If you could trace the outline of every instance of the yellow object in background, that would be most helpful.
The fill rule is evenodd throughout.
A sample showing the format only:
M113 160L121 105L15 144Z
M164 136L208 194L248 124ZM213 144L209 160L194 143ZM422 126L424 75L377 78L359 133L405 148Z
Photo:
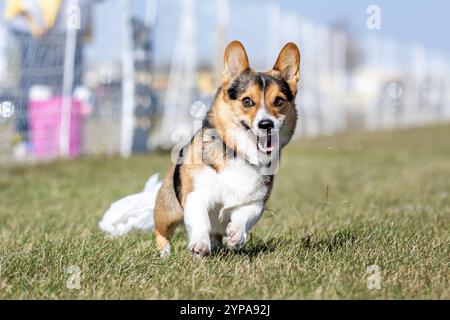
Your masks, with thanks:
M37 0L39 8L40 8L44 19L44 23L45 27L47 30L51 28L52 28L56 21L60 7L61 7L61 0Z
M25 17L29 25L31 32L34 37L40 37L55 24L61 5L61 0L34 0L34 4L37 8L41 15L43 22L42 26L38 19L32 13L24 0L7 0L6 2L4 16L7 21L10 21L19 16Z
M19 15L22 15L26 13L26 9L23 0L6 0L5 10L4 13L4 17L7 21L11 21L14 18Z

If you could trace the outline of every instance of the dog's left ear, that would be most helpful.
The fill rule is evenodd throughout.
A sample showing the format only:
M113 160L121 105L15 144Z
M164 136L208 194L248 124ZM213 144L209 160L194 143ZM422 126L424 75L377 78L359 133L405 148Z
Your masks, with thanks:
M296 44L289 42L283 48L280 53L273 69L279 71L281 75L288 83L292 87L296 87L298 82L300 78L300 52Z

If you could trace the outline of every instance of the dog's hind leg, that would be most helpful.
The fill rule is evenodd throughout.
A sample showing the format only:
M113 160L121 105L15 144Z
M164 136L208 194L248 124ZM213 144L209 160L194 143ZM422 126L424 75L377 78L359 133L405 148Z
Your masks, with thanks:
M158 194L154 214L154 220L156 241L158 250L162 256L166 256L170 254L171 247L170 246L170 241L177 226L183 222L183 211L175 195L169 174L169 178L165 180Z
M169 255L171 250L170 241L173 235L176 228L182 221L182 214L171 212L164 211L157 214L157 210L155 210L155 233L157 248L160 253L162 257Z
M155 209L155 213L154 217L155 221L155 232L157 247L158 250L163 257L169 255L171 250L170 241L177 226L182 223L183 216L182 211L175 211L171 210L166 206L163 208L157 204L157 206Z
M165 257L171 254L171 249L170 240L172 236L175 229L175 227L172 228L172 229L165 232L161 232L161 231L155 228L155 236L156 238L157 248L160 253L161 257Z

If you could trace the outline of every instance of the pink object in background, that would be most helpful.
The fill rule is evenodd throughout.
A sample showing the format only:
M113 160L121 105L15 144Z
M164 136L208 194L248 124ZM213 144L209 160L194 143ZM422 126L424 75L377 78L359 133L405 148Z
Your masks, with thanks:
M53 97L49 99L41 100L29 101L29 108L28 113L30 129L30 140L32 147L32 154L39 159L49 159L59 157L59 152L61 119L62 97ZM81 150L81 124L84 111L83 104L78 100L72 98L70 133L70 148L69 155L72 157L79 155Z

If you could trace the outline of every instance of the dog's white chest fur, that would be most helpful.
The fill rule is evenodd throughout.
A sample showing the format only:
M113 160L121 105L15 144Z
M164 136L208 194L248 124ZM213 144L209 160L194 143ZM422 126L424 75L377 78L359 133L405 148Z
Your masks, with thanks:
M238 158L232 161L218 173L210 167L206 167L194 175L194 189L203 193L210 206L219 206L225 208L231 208L257 201L262 201L267 193L267 187L265 183L265 177L260 172L259 168L251 165Z
M246 162L239 158L230 161L219 173L209 166L205 166L200 171L196 171L193 175L193 191L188 195L184 212L184 221L190 240L190 247L197 250L196 245L199 243L206 244L207 248L211 249L210 235L226 235L228 245L235 247L246 242L249 229L258 221L262 214L265 200L269 188L267 181L268 177L261 174L261 169Z

